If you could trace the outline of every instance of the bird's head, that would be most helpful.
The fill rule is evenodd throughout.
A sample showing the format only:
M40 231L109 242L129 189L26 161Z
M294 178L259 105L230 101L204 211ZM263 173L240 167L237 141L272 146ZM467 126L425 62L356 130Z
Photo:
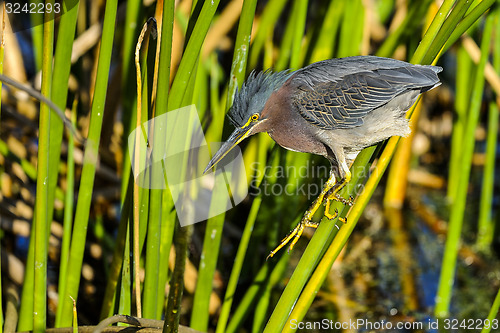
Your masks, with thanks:
M253 72L250 74L246 82L242 85L241 89L236 91L232 107L229 111L228 116L235 129L227 140L216 153L207 166L204 172L206 172L224 157L229 151L246 138L257 133L267 131L265 124L269 117L263 115L264 107L271 95L282 86L289 79L292 74L288 71L273 73L269 71L257 73Z

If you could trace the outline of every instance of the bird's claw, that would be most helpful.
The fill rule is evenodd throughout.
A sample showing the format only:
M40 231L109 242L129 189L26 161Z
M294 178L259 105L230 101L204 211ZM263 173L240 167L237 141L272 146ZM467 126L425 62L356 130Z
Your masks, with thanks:
M330 213L328 207L329 209L329 204L327 204L327 209L325 209L324 216L328 218L329 220L333 220L334 219L338 216L338 209L335 209L334 213L332 214Z
M334 200L342 203L342 204L351 206L354 204L354 200L353 196L349 196L348 200L344 198L338 194L338 191L329 191L325 197L326 199L324 203L325 206L329 200Z
M275 254L289 243L290 243L289 247L287 252L289 253L293 248L300 238L305 228L308 227L317 228L319 224L315 222L311 222L306 212L306 215L297 225L280 243L275 249L270 252L266 259L272 258Z
M349 197L349 199L346 199L336 194L335 194L333 198L333 199L342 203L345 205L353 206L353 202L352 197Z

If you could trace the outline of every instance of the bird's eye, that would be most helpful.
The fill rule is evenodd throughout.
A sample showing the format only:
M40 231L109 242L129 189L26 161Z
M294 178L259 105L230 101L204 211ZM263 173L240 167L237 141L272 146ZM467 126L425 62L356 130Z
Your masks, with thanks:
M256 113L252 115L251 118L252 121L257 121L259 118L259 114Z

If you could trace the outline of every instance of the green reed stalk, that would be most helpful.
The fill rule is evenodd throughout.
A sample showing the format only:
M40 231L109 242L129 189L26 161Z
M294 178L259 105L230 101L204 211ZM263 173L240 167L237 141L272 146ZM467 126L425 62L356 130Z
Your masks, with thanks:
M46 326L47 284L48 242L47 231L50 230L50 222L47 210L48 200L49 154L49 138L51 127L49 106L44 103L40 106L39 146L38 157L36 199L35 208L36 220L34 224L32 238L35 244L34 259L33 322L33 332L45 332ZM43 37L43 47L42 80L41 91L43 95L50 96L51 89L54 28L54 12L44 14ZM53 5L53 1L49 1L45 4Z
M170 69L173 27L175 0L168 0L163 2L162 26L160 30L160 57L158 67L158 80L157 89L158 91L156 103L156 115L166 114L167 110L170 82ZM161 239L159 257L159 268L158 287L161 297L157 304L157 314L161 315L163 311L165 300L164 292L168 276L169 268L168 269L169 256L175 228L176 218L175 211L171 208L174 206L172 197L168 189L162 190ZM165 184L167 183L165 175Z
M52 89L51 96L51 100L63 111L66 107L68 92L68 85L71 67L71 56L73 43L75 35L76 24L79 4L77 0L73 0L70 2L63 2L64 10L68 10L61 16L59 24L54 60L54 69L52 81L52 85L58 89ZM48 213L49 219L52 219L53 213L54 199L57 183L64 126L62 120L58 117L52 117L51 122L49 166L50 171L49 178L49 200ZM73 6L69 10L65 6Z
M71 322L72 303L66 300L71 296L77 300L86 236L86 232L89 219L89 214L97 160L105 101L107 89L112 47L113 43L115 22L117 7L117 0L109 0L106 3L102 35L96 81L90 120L89 134L84 154L83 167L77 204L75 218L68 271L69 273L66 290L61 293L61 305L63 308L61 311L61 326L70 326Z
M500 288L499 290L490 309L490 311L486 320L488 320L488 326L485 321L485 323L481 332L482 333L490 333L493 327L493 320L497 320L496 327L497 329L498 327L498 315L500 307Z
M73 218L75 175L75 163L73 154L74 152L74 139L72 135L68 135L67 169L66 182L67 186L65 196L64 212L63 233L61 248L59 278L58 290L62 291L65 290L67 281L67 272L72 228ZM72 111L72 123L76 126L77 103L75 99ZM59 311L62 307L58 307Z
M494 238L495 221L494 221L492 208L493 204L493 196L495 181L495 163L497 143L499 115L499 110L496 102L491 102L489 105L488 124L487 135L487 143L485 155L486 159L483 176L478 225L478 236L476 244L479 249L484 252L489 252Z
M340 225L340 230L336 229L335 225L327 226L327 223L321 223L329 228L321 233L329 235L329 240L334 239L334 240L327 249L319 249L319 253L322 258L303 291L293 309L287 321L288 324L293 320L302 320L313 301L316 294L326 278L333 264L340 252L344 247L347 241L355 227L360 216L380 179L381 174L385 171L388 162L384 163L387 157L381 155L376 168L373 172L364 189L361 195L356 198L356 203L352 208L348 216L348 221L347 225ZM365 149L358 157L359 161L352 166L357 170L365 169L365 171L356 171L357 179L354 178L341 195L348 195L354 193L354 189L362 182L364 177L367 173L367 163L375 149ZM342 209L340 216L346 216L349 207L342 208L342 205L335 204L331 209ZM288 325L283 327L283 332L290 332L292 326ZM386 149L387 154L390 158L392 152ZM311 241L314 241L314 236Z
M292 6L292 10L290 14L290 18L288 19L287 24L285 28L284 34L281 40L280 50L278 58L274 66L274 71L279 71L287 69L290 60L291 50L293 46L293 40L295 28L295 23L293 19L296 15L294 10L297 10L298 6Z
M486 160L484 170L480 203L480 208L478 226L478 236L476 244L479 249L484 252L490 251L493 240L494 234L495 223L492 216L492 210L493 196L495 181L495 164L497 145L499 114L498 106L496 101L490 103L489 108L488 123L486 153ZM495 12L490 14L495 16L495 33L493 47L493 65L497 73L500 73L500 26L499 22L500 10L496 9Z
M457 51L457 64L455 108L456 112L452 135L451 148L451 154L449 170L447 197L449 203L454 203L457 192L459 180L459 174L461 173L462 163L462 150L463 138L467 116L470 98L471 86L472 61L464 47L460 45Z
M133 213L131 210L128 222L126 226L126 230L124 246L124 254L121 269L121 274L120 285L116 292L116 298L115 303L118 302L117 306L119 314L126 315L132 315L132 298L133 278L132 259L130 254L132 246L131 247L133 228ZM133 198L131 201L132 208L133 206Z
M293 17L294 23L295 28L293 34L290 64L290 68L294 69L298 69L300 67L300 63L303 37L304 35L306 21L307 15L308 1L304 0L295 0L294 2L292 11L294 15Z
M238 332L241 325L250 313L249 309L252 309L260 296L264 293L267 286L272 286L277 284L281 280L283 275L287 268L288 260L287 256L282 255L277 263L266 261L256 275L253 282L238 305L237 309L234 312L227 326L226 333L233 333Z
M217 325L216 332L225 332L237 285L248 249L248 247L262 201L262 193L260 196L256 197L252 203L248 217L243 232L242 236L236 255L229 279L224 298ZM261 144L258 147L258 156L256 161L258 170L256 182L256 186L260 186L265 172L267 146L260 136L259 140Z
M345 1L343 0L335 0L331 1L325 14L325 17L315 46L311 58L311 63L331 58L336 45L338 32L344 11Z
M339 57L351 56L360 54L362 38L363 38L364 15L365 9L361 0L351 0L345 2L343 9L343 19L341 25L338 50L337 55Z
M127 1L125 19L125 23L123 27L122 72L122 100L123 114L122 121L124 130L123 137L123 148L124 152L123 157L122 174L126 180L131 168L130 152L128 148L128 136L135 126L136 104L136 94L134 52L138 34L141 27L140 19L142 10L142 2L138 0ZM121 188L121 199L124 200L128 186L127 181L122 181Z
M458 23L454 22L455 24L449 37L446 41L445 45L442 47L441 52L442 53L446 52L460 37L464 33L484 14L496 3L496 0L483 0L460 20Z
M473 1L465 0L458 0L455 6L446 19L443 23L441 28L434 38L431 45L430 51L424 55L422 59L423 63L431 63L431 60L436 58L440 51L443 45L445 45L453 31L457 25L457 23L461 21L469 8L472 5ZM420 53L417 55L420 56Z
M161 226L161 240L159 257L160 255L160 263L158 271L158 297L161 297L161 301L158 299L157 306L157 311L160 315L164 312L165 302L165 289L169 275L169 257L174 235L175 225L177 223L175 210L171 209L173 202L170 192L167 190L163 190L163 195L162 216L163 218Z
M210 297L212 292L213 280L216 268L222 234L222 230L225 214L221 214L207 220L205 233L196 286L196 291L194 295L193 306L190 325L193 329L204 331L208 330ZM213 123L213 126L217 126L218 124Z
M163 229L167 226L162 225L169 221L175 222L175 216L167 219L162 208L168 204L163 202L167 190L155 189L151 189L150 198L150 218L148 224L148 229L147 248L145 266L144 296L144 314L145 318L149 318L160 319L164 302L164 293L158 293L158 291L164 291L168 269L168 258L162 262L161 257L163 243L168 244L168 253L172 242L173 228L169 231ZM173 21L174 9L174 5L173 1L166 1L161 5L168 7L162 9L163 16L162 23L157 46L160 51L160 58L157 64L158 76L158 83L157 87L160 94L156 95L156 102L155 117L161 116L167 112L170 71L170 67ZM165 125L154 121L154 138L152 144L160 146L165 142L165 133L160 130L161 126ZM152 179L163 179L163 171L157 163L152 166ZM153 154L160 153L161 149L153 150ZM168 201L171 208L173 204L171 199ZM162 237L166 231L170 233ZM154 156L152 160L157 160ZM157 273L162 271L162 275Z
M59 31L54 61L53 85L59 89L52 89L51 94L52 101L63 110L66 104L67 91L70 68L70 61L72 46L74 35L74 26L76 23L76 16L75 12L78 8L77 4L64 15L62 15L59 26ZM62 199L61 192L57 185L57 179L59 167L63 125L60 117L51 117L51 127L49 141L49 155L48 196L46 209L48 214L48 220L52 220L54 202L54 198ZM32 316L33 300L29 292L23 292L21 301L19 325L19 330L28 330L29 328L25 326L31 322L28 318ZM33 277L31 272L27 269L23 288L25 291L32 290L33 286ZM32 267L34 260L34 242L30 242L27 261L27 266ZM29 163L24 163L23 166L30 168ZM50 230L47 230L47 238L50 234ZM66 278L61 277L62 281ZM36 35L36 29L33 33Z
M188 41L173 82L171 88L168 101L168 110L175 110L182 106L182 101L186 92L186 85L194 70L199 58L198 58L202 45L211 23L216 10L221 0L205 1L204 3L198 19L195 24L191 35Z
M132 173L129 173L129 179L127 183L128 185L125 197L123 201L123 207L121 212L120 221L118 228L116 241L108 277L108 280L102 304L100 319L101 320L114 314L114 308L113 304L117 293L117 286L124 263L125 243L128 238L127 234L128 222L129 218L131 218L131 214L133 190L133 177Z
M397 48L403 41L403 37L407 35L409 31L415 31L416 29L415 25L422 21L431 3L432 2L427 0L409 3L408 13L402 22L394 32L388 35L381 47L377 50L376 55L383 57L391 57ZM429 45L433 40L431 37L426 40L423 40L424 45ZM423 53L415 54L414 57L421 58ZM440 10L441 10L445 4L444 2ZM435 29L439 27L434 27L431 32ZM425 49L421 46L420 50ZM442 24L440 22L439 28ZM438 26L438 23L434 24Z
M43 30L44 16L42 12L35 11L37 13L31 13L30 17L32 28L32 40L34 57L35 67L37 71L41 71L43 64ZM44 0L34 0L33 3L37 4L37 9L39 4L44 4Z
M71 66L71 55L77 20L79 3L71 4L74 6L61 16L58 33L58 37L54 61L53 86L58 88L52 90L51 97L52 101L63 110L65 109L67 100L68 84ZM52 219L54 202L55 191L57 185L61 146L64 125L61 119L57 117L52 117L51 124L52 129L49 142L50 148L49 155L49 200L47 208L49 219ZM71 205L68 209L65 204L65 223L72 223L73 206L71 200ZM59 287L66 285L66 275L60 272ZM69 246L71 238L67 233L63 240L64 246ZM61 265L66 265L67 258L61 258ZM56 327L59 327L57 319L60 317L56 314ZM57 309L58 313L62 307L58 307ZM69 3L62 3L63 7ZM70 159L68 150L68 164ZM59 289L60 292L65 289ZM73 196L73 192L69 195Z
M429 26L422 39L421 44L427 45L431 45L431 44L438 34L446 19L448 14L452 8L456 0L445 0L442 4L434 18L430 26ZM419 59L423 59L424 53L425 48L421 47L414 53L413 57Z
M451 207L451 213L440 278L436 299L436 304L434 312L437 317L443 318L448 315L452 291L454 283L457 256L465 210L466 200L475 141L474 133L478 123L482 99L484 84L484 70L489 54L494 17L490 15L486 18L486 22L481 43L481 57L478 66L473 89L470 109L465 129L462 147L462 159L461 163L462 167L459 177L457 196Z
M267 38L272 32L280 15L282 12L288 0L270 0L266 5L260 18L258 30L252 42L250 53L249 62L251 68L255 68Z

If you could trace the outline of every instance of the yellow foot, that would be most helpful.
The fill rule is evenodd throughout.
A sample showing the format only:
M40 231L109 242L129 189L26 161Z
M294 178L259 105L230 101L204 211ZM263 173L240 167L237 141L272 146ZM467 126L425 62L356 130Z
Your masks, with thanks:
M294 246L297 242L301 236L305 228L308 227L317 228L319 224L314 222L308 221L305 216L297 225L280 243L273 251L271 251L266 260L273 257L274 255L291 241L288 251L292 250Z
M337 194L349 181L351 178L351 174L346 166L345 177L342 183L337 187L335 187L336 181L334 172L330 172L330 176L317 199L313 202L310 208L305 212L304 216L297 226L289 233L273 251L272 250L266 259L271 258L280 250L290 242L289 251L293 249L294 246L301 236L305 228L307 227L318 228L318 223L311 222L312 217L326 198L326 207L324 215L330 219L335 219L338 215L337 209L334 214L329 214L330 202L332 200L336 200L342 202L343 204L352 206L353 202L352 196L348 200L341 197ZM339 217L342 222L346 223L346 219Z
M354 200L352 196L349 197L349 199L346 199L338 195L338 194L334 192L332 193L331 193L326 196L328 198L325 200L329 201L334 200L343 203L344 205L348 205L351 206L354 204Z
M338 195L339 190L347 184L348 180L347 179L342 182L339 187L330 189L330 191L326 194L325 199L326 197L325 204L325 210L324 214L330 221L338 217L339 220L344 223L347 223L347 219L343 217L339 217L337 208L333 214L330 213L330 209L331 201L333 200L341 202L342 204L352 206L354 201L353 197L351 195L348 200Z
M330 200L327 199L326 204L325 210L324 212L324 216L331 220L335 219L338 215L338 211L336 208L335 210L333 214L332 214L329 212L330 208Z
M328 205L329 205L328 201L333 200L338 201L346 205L352 206L354 202L354 200L352 196L350 196L348 200L342 197L338 194L345 186L349 182L351 178L351 173L346 171L346 175L342 182L337 186L333 187L329 190L325 196Z
M326 199L325 207L324 216L328 218L330 220L332 220L338 217L338 220L344 223L344 224L347 223L347 219L344 217L340 217L338 213L338 211L336 208L333 214L330 213L330 205L332 200L336 200L335 199L329 198Z

